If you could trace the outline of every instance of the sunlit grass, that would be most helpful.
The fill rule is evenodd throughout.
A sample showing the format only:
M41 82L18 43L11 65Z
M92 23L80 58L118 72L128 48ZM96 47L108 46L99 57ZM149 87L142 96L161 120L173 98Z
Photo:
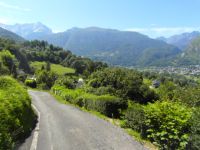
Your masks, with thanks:
M59 75L62 75L66 73L75 73L75 70L72 68L65 67L61 65L57 64L51 64L51 70ZM31 62L31 66L35 68L37 70L41 69L41 67L46 65L46 62L42 62L34 61L36 62Z

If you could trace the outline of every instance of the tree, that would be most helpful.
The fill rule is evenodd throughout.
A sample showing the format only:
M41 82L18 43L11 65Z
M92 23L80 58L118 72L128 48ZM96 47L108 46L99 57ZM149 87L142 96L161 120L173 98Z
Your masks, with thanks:
M0 52L0 60L3 64L3 65L7 67L10 73L11 74L17 75L16 74L17 63L18 63L16 59L15 60L15 56L10 53L10 51L6 50L4 50Z
M46 69L47 71L51 71L51 65L49 61L47 62L46 63Z

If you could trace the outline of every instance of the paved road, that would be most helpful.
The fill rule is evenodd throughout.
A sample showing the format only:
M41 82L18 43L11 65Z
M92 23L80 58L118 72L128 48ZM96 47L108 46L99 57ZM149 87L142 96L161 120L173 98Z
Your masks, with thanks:
M141 150L145 149L141 144L135 141L121 129L115 126L108 122L98 118L86 112L81 111L77 108L57 102L51 95L45 92L29 91L29 93L32 98L32 102L40 112L40 116L39 133L37 145L37 150ZM24 149L24 147L29 147L27 146L22 147L18 149Z

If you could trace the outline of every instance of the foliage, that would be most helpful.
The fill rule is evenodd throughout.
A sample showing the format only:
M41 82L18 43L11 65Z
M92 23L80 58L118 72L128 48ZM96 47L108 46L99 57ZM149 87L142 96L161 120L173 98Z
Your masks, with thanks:
M49 89L51 89L51 88L54 84L57 78L57 75L53 72L49 71L51 72L49 72L45 70L41 70L39 71L38 71L36 75L37 79L36 81L38 86L39 85L42 89L46 90Z
M144 111L145 113L145 121L144 125L145 136L152 141L160 146L161 149L185 149L189 139L189 133L190 125L189 121L191 117L192 112L191 109L190 109L185 106L178 103L166 101L162 101L164 102L156 102L153 104L149 104L145 107Z
M9 77L0 77L0 129L0 149L13 149L15 142L16 142L21 139L29 133L32 129L35 116L31 107L31 102L27 92L17 81Z
M36 88L37 86L37 84L35 80L31 79L26 79L25 81L25 85L31 87L32 88Z
M199 86L197 87L191 87L181 88L177 88L177 89L174 96L174 101L178 101L187 105L190 107L199 107L200 105L200 88Z
M98 71L92 74L90 78L90 85L95 88L104 87L109 87L113 88L114 93L113 94L124 98L131 99L140 103L145 103L150 102L157 99L157 98L156 94L152 91L147 86L143 84L143 80L142 75L138 72L133 70L118 68L106 68L106 69Z
M59 95L64 99L74 104L84 107L89 110L95 110L107 116L112 117L119 117L120 113L119 110L121 109L125 109L127 106L127 102L117 97L108 95L103 95L99 96L87 93L86 93L81 89L72 90L70 89L65 89L67 88L60 86L56 85L52 87L52 89L55 94Z
M6 70L4 68L6 67L9 71L9 75L10 74L16 75L16 70L17 64L15 60L15 56L10 53L10 51L6 50L4 50L0 52L0 59L2 72L6 72L2 70ZM4 65L5 67L3 67Z
M70 76L66 75L61 77L60 77L56 80L56 84L59 85L64 86L66 88L71 89L75 89L76 88L77 78L73 76Z
M125 123L125 127L131 128L136 131L140 133L142 133L144 123L145 119L144 121L145 118L143 106L139 104L135 103L131 104L131 106L126 110L125 117L126 122Z
M190 149L195 150L199 150L200 148L200 109L199 107L195 109L193 113L192 117L190 121L192 123L191 128L190 138L189 143L187 148Z

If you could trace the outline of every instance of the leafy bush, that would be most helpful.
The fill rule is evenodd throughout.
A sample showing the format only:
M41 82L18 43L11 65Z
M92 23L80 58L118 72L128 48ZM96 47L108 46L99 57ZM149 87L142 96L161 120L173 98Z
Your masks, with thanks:
M138 72L133 70L120 68L106 68L106 69L95 72L91 75L89 85L95 88L106 87L112 87L112 94L128 99L129 99L142 103L152 102L152 101L157 99L157 97L155 93L148 88L150 87L145 86L143 83L143 79L142 74L141 74Z
M27 92L17 81L9 77L0 77L0 129L0 149L13 149L15 142L20 140L24 138L32 129L34 121L35 116L31 107L31 102Z
M35 88L37 87L37 84L35 80L30 79L26 79L25 81L25 85L30 87Z
M119 117L120 111L118 110L123 109L124 109L127 107L127 103L126 101L114 96L106 95L97 96L97 95L86 93L81 89L72 90L70 89L65 89L67 88L60 86L56 85L52 87L53 92L58 95L59 95L65 100L77 105L84 107L89 110L95 110L110 117Z
M189 143L187 148L190 149L195 150L199 150L200 148L200 107L198 108L196 108L193 113L192 117L190 121L192 125L191 127L191 131Z
M143 106L139 104L134 103L134 104L131 105L127 110L125 114L125 127L132 128L134 130L138 131L138 132L142 133L142 131L145 119L144 121L144 117L145 117Z
M153 104L149 104L145 107L144 112L145 110L145 126L144 128L146 137L155 143L156 143L163 149L185 149L186 146L188 142L190 125L189 121L191 117L191 110L188 108L178 103L166 101L162 101L164 102L157 102Z
M64 75L66 76L63 76L57 79L55 83L62 86L66 86L64 87L70 89L75 89L76 88L76 84L78 79L75 78L75 77Z
M38 83L40 88L41 86L41 88L46 90L47 89L51 89L51 88L54 84L55 80L57 79L57 75L53 72L49 71L49 72L45 70L41 70L37 72L37 85Z
M113 96L108 95L104 95L98 96L90 94L86 94L82 96L84 103L85 108L89 110L95 110L109 117L119 117L120 114L119 109L125 109L127 107L127 103L120 98Z

